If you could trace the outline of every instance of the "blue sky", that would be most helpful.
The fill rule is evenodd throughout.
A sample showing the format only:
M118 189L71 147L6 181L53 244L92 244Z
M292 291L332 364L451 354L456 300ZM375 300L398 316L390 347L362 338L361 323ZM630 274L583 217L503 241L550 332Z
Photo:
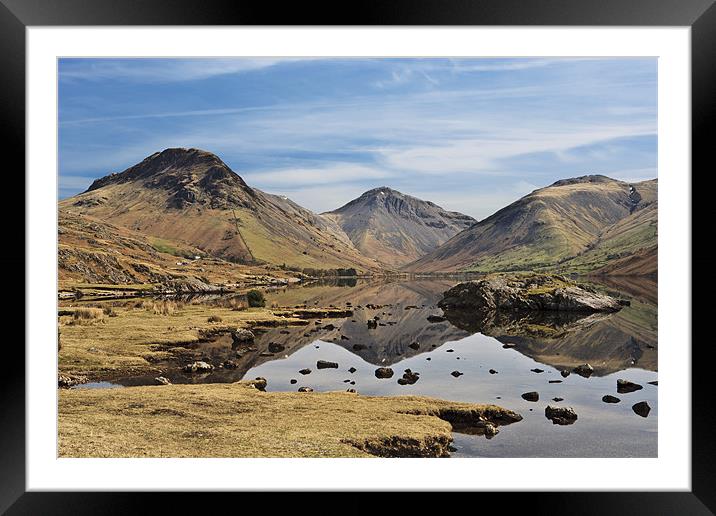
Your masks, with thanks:
M563 178L597 173L632 182L657 177L657 59L587 59L559 58L471 59L336 59L214 58L210 59L61 59L59 63L59 193L62 198L84 191L95 178L126 169L152 153L170 147L195 147L214 152L251 185L268 192L285 195L317 213L334 209L372 188L384 185L481 219L530 191Z

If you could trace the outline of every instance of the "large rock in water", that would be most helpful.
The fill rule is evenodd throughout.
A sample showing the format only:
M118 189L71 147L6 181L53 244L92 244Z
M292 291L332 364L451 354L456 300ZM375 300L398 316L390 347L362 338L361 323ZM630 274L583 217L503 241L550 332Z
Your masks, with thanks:
M598 293L590 287L577 284L561 276L541 274L499 275L490 275L483 279L461 283L445 292L442 299L438 304L444 311L453 310L491 311L500 310L531 310L554 311L600 312L616 312L623 306L615 299L607 295Z

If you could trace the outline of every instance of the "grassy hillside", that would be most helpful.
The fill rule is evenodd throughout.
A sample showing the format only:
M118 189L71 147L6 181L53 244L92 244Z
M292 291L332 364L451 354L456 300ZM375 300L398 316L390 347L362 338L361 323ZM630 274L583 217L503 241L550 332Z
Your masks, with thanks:
M194 149L167 149L118 174L113 174L96 181L88 191L60 202L60 212L78 215L85 215L133 230L149 237L162 252L181 255L181 247L197 248L203 254L248 265L264 263L322 269L353 267L361 271L378 270L381 266L376 261L361 254L338 226L282 197L271 195L249 187L243 180L212 154Z
M419 272L470 271L488 272L499 271L551 269L578 272L586 272L600 268L615 260L629 256L642 249L656 246L656 221L657 217L656 194L657 180L641 182L633 185L601 176L585 176L580 178L559 181L550 186L535 191L457 235L435 250L405 267L409 271Z

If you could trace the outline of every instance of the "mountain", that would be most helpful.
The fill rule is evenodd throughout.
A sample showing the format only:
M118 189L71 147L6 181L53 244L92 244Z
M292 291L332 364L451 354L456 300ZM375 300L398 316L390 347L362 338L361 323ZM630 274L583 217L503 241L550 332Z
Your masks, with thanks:
M129 229L145 236L157 250L174 254L183 246L198 248L207 255L245 264L267 263L294 267L324 269L353 267L361 271L377 270L381 267L374 259L364 257L353 245L348 237L336 223L306 210L284 197L272 195L251 187L214 154L196 149L173 148L155 153L122 172L108 175L95 181L86 192L59 202L60 212L89 217Z
M547 187L536 190L455 236L439 247L403 268L415 272L429 272L465 270L485 271L543 269L588 272L607 266L616 268L602 272L619 273L620 268L615 262L622 260L626 269L636 271L650 269L649 249L656 250L657 194L657 179L631 184L599 175L590 175L558 181Z
M323 214L325 218L334 221L347 235L356 248L364 254L390 266L398 266L406 264L433 250L454 235L474 224L476 220L460 213L447 211L433 203L416 198L386 187L379 187L366 192L356 199L337 209Z

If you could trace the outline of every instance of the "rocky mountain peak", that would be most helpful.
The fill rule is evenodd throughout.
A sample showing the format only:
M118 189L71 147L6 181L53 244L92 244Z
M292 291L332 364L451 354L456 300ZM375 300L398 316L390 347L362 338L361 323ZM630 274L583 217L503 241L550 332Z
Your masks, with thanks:
M170 193L169 207L182 208L195 203L206 204L216 208L231 205L247 205L247 197L254 198L256 193L214 153L194 148L169 148L146 157L139 163L119 173L113 173L94 181L87 191L93 191L109 185L128 183L139 183L146 188L165 190Z
M433 249L455 234L476 222L473 218L459 213L446 211L432 202L419 199L390 188L383 186L366 191L362 195L339 208L325 214L335 220L345 232L356 247L368 256L372 256L389 265L401 265Z
M569 185L584 183L607 183L616 182L616 180L604 175L596 174L591 175L587 175L571 178L559 180L550 185L552 187L564 186Z

